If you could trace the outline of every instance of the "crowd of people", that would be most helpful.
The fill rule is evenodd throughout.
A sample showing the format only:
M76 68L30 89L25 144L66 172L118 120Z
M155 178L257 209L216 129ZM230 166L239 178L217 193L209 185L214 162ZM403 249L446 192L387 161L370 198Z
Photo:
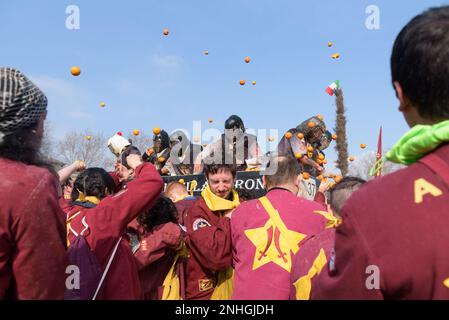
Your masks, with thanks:
M369 182L356 177L344 177L334 186L323 182L314 199L305 199L300 191L305 174L315 177L324 176L324 152L333 138L320 116L311 117L288 132L280 141L277 151L263 155L254 136L246 132L242 118L232 114L225 122L225 132L219 140L205 147L190 142L182 131L169 135L164 131L155 132L153 148L139 150L118 133L108 141L108 147L117 157L114 173L101 168L88 168L79 160L57 172L40 157L39 150L43 135L48 102L44 93L23 74L14 68L0 67L0 299L162 300L345 299L449 299L449 254L445 247L449 234L444 222L448 217L449 181L449 6L429 10L413 18L396 37L391 58L392 83L399 103L399 110L411 128L386 155L389 160L408 165L408 167ZM243 189L235 189L236 173L243 170L259 170L266 195L257 199ZM179 180L164 185L163 176L181 176L203 173L208 182L197 197Z

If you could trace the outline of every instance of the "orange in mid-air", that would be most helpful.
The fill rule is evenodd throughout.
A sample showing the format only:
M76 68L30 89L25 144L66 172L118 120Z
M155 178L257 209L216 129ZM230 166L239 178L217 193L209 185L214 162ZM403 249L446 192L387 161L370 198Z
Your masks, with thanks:
M154 129L153 127L153 133L156 135L160 134L161 130L159 127L155 127Z
M314 148L313 147L309 145L308 147L307 145L307 151L309 152L313 152L314 150Z
M308 180L310 178L310 174L308 172L304 172L303 174L303 178L304 180Z
M211 118L209 118L208 121L209 123L213 123L213 119Z
M328 47L332 47L333 45L333 43L332 42L328 42Z
M251 58L249 57L245 57L245 63L249 63L251 60Z
M325 157L323 154L319 154L318 157L318 159L324 161Z
M79 76L81 72L81 71L80 67L76 66L73 66L71 69L71 74L74 76Z
M308 124L309 129L310 128L313 128L317 125L313 122L311 120Z
M136 136L138 136L140 132L139 130L135 129L134 131L133 129L133 134Z
M166 159L165 158L161 156L162 157L158 157L158 162L163 163Z
M317 118L322 121L324 120L324 117L320 114L316 116L318 117Z
M363 149L364 149L368 146L367 145L363 143L359 146Z
M285 132L285 138L287 139L291 139L292 137L293 136L291 132L287 132L286 134Z
M241 86L245 85L246 81L245 83L245 80L241 80L239 81L240 85L243 85Z
M90 141L92 138L89 134L87 137L86 135L86 140Z
M340 181L344 178L342 176L338 175L337 174L334 178L334 181L337 183L342 182Z
M350 156L349 159L349 161L353 162L355 159L355 157L354 156Z
M209 51L205 50L207 51L204 51L204 54L207 55L209 54Z
M256 81L252 81L252 85L256 85Z
M169 33L169 30L166 28L163 29L163 33L166 37Z
M339 53L334 53L336 54L331 55L332 59L337 59L341 56L340 55Z
M105 107L106 105L106 103L105 102L101 102L100 105L101 107Z
M304 134L302 133L298 133L297 135L298 139L304 139Z
M336 134L332 134L332 138L333 140L337 140L338 136Z

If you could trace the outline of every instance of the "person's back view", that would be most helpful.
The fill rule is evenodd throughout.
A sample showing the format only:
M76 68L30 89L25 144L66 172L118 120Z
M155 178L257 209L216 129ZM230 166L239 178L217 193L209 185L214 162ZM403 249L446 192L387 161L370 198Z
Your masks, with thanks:
M395 42L391 59L392 80L400 105L399 109L411 128L386 156L389 160L408 165L409 167L370 182L351 197L342 210L343 223L336 229L335 252L335 261L320 274L318 285L312 295L313 299L449 299L449 252L446 247L449 242L449 230L446 224L449 212L449 23L449 6L429 10L413 19L402 29Z
M265 171L263 177L263 182L268 194L264 197L245 202L235 209L232 216L231 223L234 272L234 285L233 300L287 300L290 294L292 263L298 253L303 242L308 238L324 230L326 221L321 215L314 213L315 210L324 210L323 206L318 203L297 197L300 170L294 158L287 156L272 156L268 168L278 167L274 174L268 175L269 170Z
M65 226L62 213L58 203L57 178L41 165L37 155L41 143L44 121L46 114L47 100L45 96L36 86L17 70L9 68L0 68L0 299L62 299L64 294L67 262L65 250Z

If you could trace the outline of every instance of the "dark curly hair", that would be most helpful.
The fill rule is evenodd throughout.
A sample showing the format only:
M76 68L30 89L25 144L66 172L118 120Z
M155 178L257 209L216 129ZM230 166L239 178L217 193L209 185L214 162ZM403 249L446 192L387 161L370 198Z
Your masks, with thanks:
M176 207L170 199L166 197L161 195L156 202L153 207L138 216L137 221L140 225L144 227L147 231L151 231L155 226L163 224L170 222L177 223L178 221L178 212Z
M111 195L115 188L115 184L113 179L104 169L100 168L89 168L78 175L75 181L71 196L72 201L76 201L79 196L79 191L82 192L86 196L94 196L100 199L106 198L106 189Z

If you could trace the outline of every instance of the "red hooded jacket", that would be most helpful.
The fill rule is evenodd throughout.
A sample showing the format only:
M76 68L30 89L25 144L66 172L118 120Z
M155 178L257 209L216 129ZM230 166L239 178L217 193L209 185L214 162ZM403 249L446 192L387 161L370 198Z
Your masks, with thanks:
M139 214L149 209L162 190L163 182L159 174L152 164L144 163L137 167L135 171L136 178L127 184L127 188L115 195L104 198L95 208L87 209L76 205L67 217L73 217L77 212L81 212L67 225L69 242L73 242L76 237L73 231L80 233L85 227L83 223L87 224L88 228L84 235L91 249L104 269L117 242L123 235L128 224ZM138 270L129 244L126 237L123 237L117 251L104 282L101 299L142 299L142 294L138 274Z

